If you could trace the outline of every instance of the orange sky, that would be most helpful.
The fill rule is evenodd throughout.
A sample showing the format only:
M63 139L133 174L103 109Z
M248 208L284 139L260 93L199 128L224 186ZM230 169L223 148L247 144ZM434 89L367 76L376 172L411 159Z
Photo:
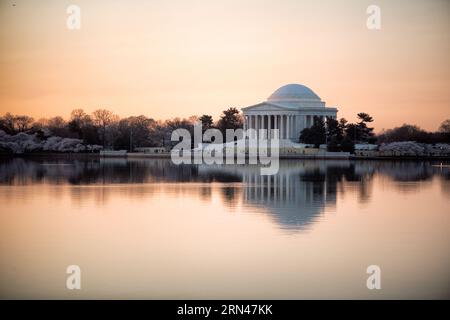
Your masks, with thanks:
M263 101L277 88L288 83L299 83L309 86L329 105L339 107L338 116L354 121L356 112L365 111L374 117L377 131L405 123L412 123L434 131L444 119L450 118L450 49L450 2L446 0L329 1L273 0L170 1L82 0L61 1L37 0L0 1L0 114L8 112L31 115L36 118L61 115L67 118L73 108L82 108L89 112L101 107L109 109L122 116L143 114L158 119L207 113L217 117L227 106L243 107ZM374 3L381 7L382 29L377 32L366 28L366 7ZM81 7L81 30L71 31L66 28L66 8L71 3Z

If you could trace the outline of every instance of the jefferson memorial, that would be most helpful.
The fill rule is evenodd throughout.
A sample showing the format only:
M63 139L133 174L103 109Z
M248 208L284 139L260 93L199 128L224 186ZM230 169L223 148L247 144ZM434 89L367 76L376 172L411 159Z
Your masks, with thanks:
M298 142L300 133L304 128L311 127L313 123L314 116L318 116L323 118L328 117L336 119L337 113L337 108L325 106L325 102L315 93L309 88L303 85L297 84L289 84L279 88L268 97L267 101L262 102L242 109L244 116L244 130L251 129L255 129L265 137L268 137L269 129L280 129L280 140L290 144L290 142Z

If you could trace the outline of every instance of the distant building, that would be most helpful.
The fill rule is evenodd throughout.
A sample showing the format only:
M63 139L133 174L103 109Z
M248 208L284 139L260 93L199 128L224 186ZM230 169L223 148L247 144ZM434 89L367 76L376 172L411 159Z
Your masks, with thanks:
M100 152L100 156L107 157L123 157L127 155L127 150L101 150Z
M148 154L157 154L166 153L170 151L167 148L163 147L139 147L134 149L136 152Z
M359 144L355 144L354 147L355 150L376 150L378 149L378 145L376 144L363 143Z
M249 129L257 129L258 135L260 128L264 130L263 135L268 138L268 129L280 129L280 140L286 140L283 142L297 142L301 132L305 128L311 127L315 116L324 118L329 117L336 119L337 115L337 108L325 106L325 102L315 93L309 88L303 85L297 84L289 84L279 88L264 102L241 109L244 115L244 130Z

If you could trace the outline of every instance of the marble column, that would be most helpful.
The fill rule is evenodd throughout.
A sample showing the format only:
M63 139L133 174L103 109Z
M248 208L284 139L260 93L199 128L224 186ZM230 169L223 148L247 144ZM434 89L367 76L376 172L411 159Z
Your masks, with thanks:
M273 118L273 127L274 129L278 129L278 115L274 115ZM279 133L278 136L279 137L280 137Z
M291 138L295 138L295 116L290 117L292 118L291 123Z
M264 136L264 115L261 115L260 118L260 129L261 133L260 134L260 138L263 138Z
M299 138L296 136L298 135L297 128L297 117L295 114L293 117L293 138L295 139Z
M279 120L277 128L278 128L279 132L278 138L281 139L282 139L282 134L283 120L283 116L281 113L278 117Z
M290 132L291 128L290 117L291 117L290 115L286 115L286 138L289 139L290 139Z
M281 137L281 129L282 119L282 115L280 114L275 116L276 122L276 127L275 125L274 129L278 129L280 133L279 132L279 137Z
M292 135L293 139L296 139L297 131L296 133L297 129L297 117L298 116L294 115L292 117Z
M266 119L267 116L265 115L263 116L262 117L262 129L264 130L263 133L263 139L266 139L267 137Z
M284 123L284 117L286 116L282 115L280 117L280 138L283 139L285 138L284 131L285 126Z
M290 117L288 114L286 117L286 139L290 139Z

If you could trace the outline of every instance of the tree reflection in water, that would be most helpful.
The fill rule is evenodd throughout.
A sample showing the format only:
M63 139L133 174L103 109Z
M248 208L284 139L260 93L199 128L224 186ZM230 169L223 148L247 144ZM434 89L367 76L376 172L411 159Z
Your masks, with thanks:
M131 184L135 187L127 191L127 195L139 197L143 195L140 188L158 185L172 185L172 192L195 192L203 201L210 201L212 194L212 186L220 188L223 202L233 208L240 201L245 205L255 209L269 212L282 229L299 229L306 228L317 220L326 208L333 208L336 204L338 194L349 190L355 190L361 203L370 201L374 178L378 177L400 182L394 185L402 191L414 192L421 184L408 182L428 183L436 175L442 182L442 188L448 194L450 177L449 170L431 166L431 162L394 161L298 160L281 160L278 174L271 176L261 176L257 165L175 165L168 159L61 159L23 158L5 158L0 160L0 185L19 186L33 184L70 185L82 187L73 190L73 196L79 199L99 190L94 188L81 188L86 185L122 185ZM107 201L109 192L115 192L115 188L102 188L101 201ZM196 187L184 188L189 184L194 183Z

